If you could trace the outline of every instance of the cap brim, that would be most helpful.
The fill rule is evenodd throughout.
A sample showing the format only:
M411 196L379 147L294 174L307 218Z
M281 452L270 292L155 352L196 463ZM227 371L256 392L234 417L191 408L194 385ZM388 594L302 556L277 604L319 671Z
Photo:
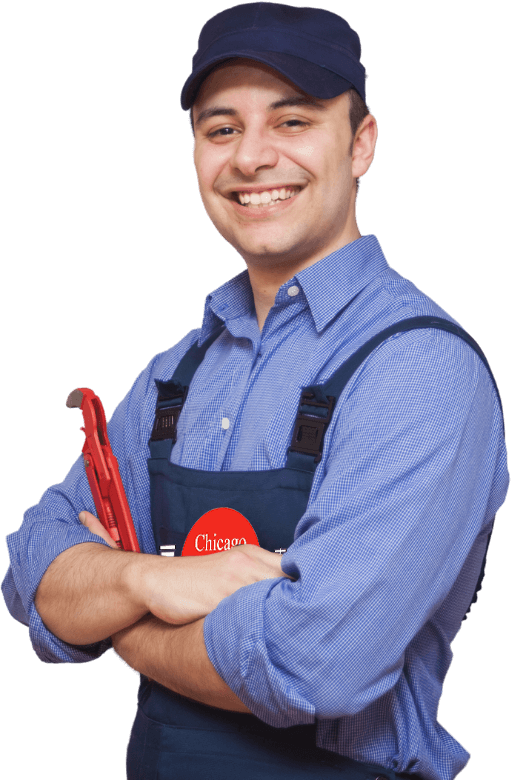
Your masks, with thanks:
M234 51L203 64L199 70L192 73L185 83L181 95L181 105L184 110L188 110L193 104L204 80L219 64L231 59L245 59L254 60L270 66L287 78L297 87L311 96L321 99L329 99L337 96L352 88L357 89L353 84L341 76L328 69L293 55L271 52L250 52L246 50L242 52Z

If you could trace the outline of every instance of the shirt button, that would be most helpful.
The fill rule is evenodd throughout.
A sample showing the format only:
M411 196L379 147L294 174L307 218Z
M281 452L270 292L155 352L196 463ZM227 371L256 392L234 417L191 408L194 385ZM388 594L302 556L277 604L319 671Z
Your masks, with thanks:
M290 287L289 287L287 291L287 292L290 297L294 297L298 295L300 291L298 286L294 285Z
M224 430L226 430L229 428L230 422L228 418L227 417L223 417L222 420L221 425Z

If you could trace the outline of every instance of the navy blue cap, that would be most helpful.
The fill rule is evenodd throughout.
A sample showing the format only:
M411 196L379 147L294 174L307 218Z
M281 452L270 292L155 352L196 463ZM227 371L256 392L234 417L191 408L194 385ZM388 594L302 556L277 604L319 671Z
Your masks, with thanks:
M217 14L204 25L199 38L198 49L193 59L193 69L182 90L181 103L183 109L188 110L192 105L204 79L219 63L232 58L246 58L266 64L278 71L303 91L320 99L333 98L353 87L365 101L365 70L360 61L361 48L358 34L338 15L322 9L298 7L266 2L240 4Z

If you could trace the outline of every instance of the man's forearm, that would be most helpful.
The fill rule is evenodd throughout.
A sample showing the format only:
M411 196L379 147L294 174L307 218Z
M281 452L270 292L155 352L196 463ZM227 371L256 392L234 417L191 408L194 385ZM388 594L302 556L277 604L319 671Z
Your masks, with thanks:
M81 543L62 552L50 565L42 578L36 593L35 605L46 627L59 638L72 644L84 645L102 640L135 623L148 612L171 624L182 624L195 621L205 616L217 606L220 601L241 587L258 581L283 575L280 556L253 545L246 545L203 557L179 557L171 559L149 554L124 552L94 543ZM84 524L94 533L115 547L98 520L85 511L80 516Z
M251 713L216 672L208 657L203 637L203 619L181 626L172 626L148 615L137 623L112 637L115 650L131 667L162 685L179 694L208 705L238 712Z
M138 554L115 550L93 542L76 545L64 551L50 564L39 585L36 595L35 606L47 628L59 638L72 644L85 645L107 638L113 633L133 624L147 612L147 608L136 596L132 586L134 559Z

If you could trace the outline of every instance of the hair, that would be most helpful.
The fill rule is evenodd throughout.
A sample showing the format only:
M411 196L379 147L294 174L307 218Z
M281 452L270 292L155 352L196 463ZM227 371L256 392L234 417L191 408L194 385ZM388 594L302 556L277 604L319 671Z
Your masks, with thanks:
M350 150L351 154L353 150L354 141L357 131L365 117L370 113L368 106L363 99L355 89L351 89L348 91L350 100L349 113L349 118L352 135L352 140ZM359 177L356 181L356 196L359 189Z
M352 88L348 92L350 101L349 110L349 119L352 135L352 141L350 149L351 154L353 150L353 144L357 131L365 117L370 113L368 106L356 90ZM189 113L192 131L194 134L193 109L191 106ZM356 193L359 188L359 178L356 181Z
M349 118L352 135L352 141L353 141L361 123L370 112L367 105L363 99L355 89L350 89L348 92L350 100L349 113Z

